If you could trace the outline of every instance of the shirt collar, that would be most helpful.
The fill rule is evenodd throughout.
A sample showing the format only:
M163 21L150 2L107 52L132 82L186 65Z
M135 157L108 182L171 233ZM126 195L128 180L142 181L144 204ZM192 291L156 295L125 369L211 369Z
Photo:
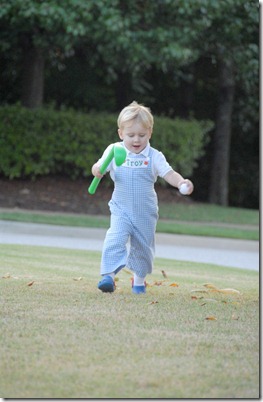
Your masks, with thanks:
M133 156L136 155L141 155L145 157L148 157L150 148L150 143L148 143L146 147L138 154L133 153L128 150L125 146L123 142L122 141L123 146L125 149L127 153L127 155Z

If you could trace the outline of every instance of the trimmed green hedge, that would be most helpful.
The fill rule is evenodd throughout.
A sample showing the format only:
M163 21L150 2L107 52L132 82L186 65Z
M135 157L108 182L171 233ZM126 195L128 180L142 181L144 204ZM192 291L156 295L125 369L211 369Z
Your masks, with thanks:
M102 113L93 113L87 114L79 113L73 110L61 111L46 108L33 110L29 110L16 105L0 107L0 175L11 179L29 177L34 178L41 175L58 174L63 174L73 179L79 177L87 177L91 175L91 167L110 143L118 141L117 128L117 115ZM179 119L172 119L155 116L154 134L151 141L151 145L164 153L169 163L181 174L190 177L195 166L196 162L203 154L203 150L208 137L207 133L212 126L211 122L186 121Z

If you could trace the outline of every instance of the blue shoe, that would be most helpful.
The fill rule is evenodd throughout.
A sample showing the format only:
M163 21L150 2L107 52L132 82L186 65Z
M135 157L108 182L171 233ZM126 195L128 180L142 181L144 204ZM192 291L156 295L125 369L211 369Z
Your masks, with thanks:
M115 284L113 279L111 278L113 277L106 275L108 276L103 276L103 278L98 284L98 289L99 289L103 292L114 292L115 288Z
M135 294L141 294L146 293L146 286L133 286L132 288L132 292Z
M133 282L134 282L132 278L132 292L135 294L145 294L146 292L146 281L144 285L138 286L134 286Z

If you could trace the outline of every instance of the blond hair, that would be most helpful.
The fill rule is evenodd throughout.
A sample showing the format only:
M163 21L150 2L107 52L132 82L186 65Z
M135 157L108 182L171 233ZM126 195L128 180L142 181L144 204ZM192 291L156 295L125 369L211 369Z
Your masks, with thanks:
M121 111L117 120L118 128L122 128L124 124L130 121L139 119L138 120L147 128L153 129L154 119L150 109L141 104L139 104L135 101L132 102L132 103L127 106Z

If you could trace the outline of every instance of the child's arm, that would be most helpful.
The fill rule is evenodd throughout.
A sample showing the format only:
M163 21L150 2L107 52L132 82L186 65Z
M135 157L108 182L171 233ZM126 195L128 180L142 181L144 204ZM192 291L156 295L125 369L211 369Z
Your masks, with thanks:
M173 170L170 170L164 177L164 178L168 183L174 187L176 187L180 190L180 186L185 183L188 187L189 188L188 195L192 193L194 189L193 183L188 179L184 179L181 175Z
M112 151L113 147L114 144L110 144L106 149L103 154L101 158L93 165L91 170L93 175L94 176L101 179L106 173L105 171L103 175L100 171L100 169L104 162ZM111 160L110 163L107 167L107 172L109 167L111 164Z

